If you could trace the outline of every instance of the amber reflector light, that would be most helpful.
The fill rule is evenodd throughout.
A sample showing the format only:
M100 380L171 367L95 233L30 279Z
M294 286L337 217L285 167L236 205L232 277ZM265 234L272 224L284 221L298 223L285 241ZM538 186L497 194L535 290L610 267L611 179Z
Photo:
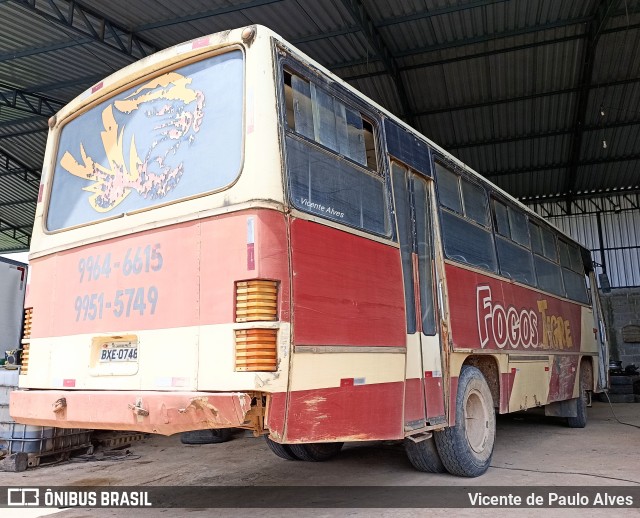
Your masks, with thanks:
M22 344L21 367L20 374L28 374L29 352L29 347L31 335L32 318L33 312L33 308L25 308L24 318L23 335Z
M276 347L277 335L277 329L244 329L235 331L236 345L236 371L275 371L277 367Z
M253 279L255 280L241 281L236 282L236 322L267 321L273 321L277 320L277 307L278 287L276 281Z

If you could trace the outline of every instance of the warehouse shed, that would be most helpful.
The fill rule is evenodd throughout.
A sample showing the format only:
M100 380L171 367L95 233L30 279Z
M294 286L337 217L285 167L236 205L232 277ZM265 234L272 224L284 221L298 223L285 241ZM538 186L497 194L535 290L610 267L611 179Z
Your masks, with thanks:
M28 250L48 129L47 120L69 101L124 66L177 43L231 28L257 23L271 28L317 61L592 250L599 274L608 274L602 289L614 291L612 304L624 307L622 325L637 325L640 269L640 6L638 0L355 0L229 0L177 2L142 0L136 2L85 0L0 0L0 76L0 254ZM628 344L621 335L612 344L627 361L639 361L638 344Z

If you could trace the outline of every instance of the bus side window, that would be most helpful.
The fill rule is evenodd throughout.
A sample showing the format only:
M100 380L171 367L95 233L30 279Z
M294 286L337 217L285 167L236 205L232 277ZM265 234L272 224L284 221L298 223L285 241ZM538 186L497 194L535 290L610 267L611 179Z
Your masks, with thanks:
M438 191L440 202L440 204L458 213L462 214L462 206L458 180L458 176L453 173L436 162L435 167L437 173Z
M370 169L378 171L373 130L373 125L363 117L358 111L351 108L317 85L285 70L284 75L286 119L288 128L297 133L322 145Z
M578 247L563 240L558 240L559 253L563 279L568 298L569 298L585 303L589 303L589 298L586 285L584 268Z
M466 217L471 219L477 223L486 227L489 225L487 207L487 196L483 188L477 185L462 179L461 180L461 184L464 203L464 212Z
M535 279L532 254L530 248L526 217L522 212L493 199L494 221L496 232L496 244L499 268L501 274L508 278L531 285L535 285Z
M383 174L378 170L373 125L357 110L347 105L326 90L288 70L284 70L284 110L283 117L286 130L285 137L289 195L294 206L302 211L357 228L385 236L390 234L388 198Z
M560 267L557 262L558 258L555 242L555 236L551 231L530 222L530 230L532 246L534 253L534 263L537 280L537 286L543 290L556 294L560 296L566 296L565 292Z
M494 272L498 271L493 238L488 219L488 197L483 187L468 181L436 161L435 165L438 196L441 207L440 211L441 215L443 240L445 252L448 258Z

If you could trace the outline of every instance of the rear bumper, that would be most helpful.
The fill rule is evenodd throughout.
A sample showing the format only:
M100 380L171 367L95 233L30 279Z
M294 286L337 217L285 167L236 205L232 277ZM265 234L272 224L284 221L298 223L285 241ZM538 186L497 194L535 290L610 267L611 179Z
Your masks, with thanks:
M10 392L10 415L17 422L22 424L68 428L127 430L169 435L189 430L246 426L254 395L247 393L173 392L149 391L98 391L23 390Z

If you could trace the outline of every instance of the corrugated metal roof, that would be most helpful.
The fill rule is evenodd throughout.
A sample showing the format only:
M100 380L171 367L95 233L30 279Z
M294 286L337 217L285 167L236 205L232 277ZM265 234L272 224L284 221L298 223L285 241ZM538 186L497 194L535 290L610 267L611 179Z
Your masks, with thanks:
M120 27L120 32L132 31L147 51L163 48L206 34L253 23L267 25L390 111L411 120L417 129L514 195L528 199L571 196L614 189L640 190L640 0L614 1L610 10L601 12L599 0L319 0L313 3L296 0L147 0L77 1L55 0L64 15L71 5L89 10L86 18L96 25L103 17ZM74 16L73 25L65 25L47 1L31 4L0 2L0 18L4 21L0 41L0 94L17 90L42 95L64 103L106 75L138 59L114 48L113 37L101 43L91 36L81 16ZM21 203L21 196L37 196L33 186L3 168L8 156L33 169L39 169L45 145L47 116L11 107L0 99L0 159L0 228L0 251L22 247L3 231L33 217L33 204ZM398 70L395 78L386 67L390 60ZM399 81L406 92L406 100L398 90ZM381 48L389 56L386 63L380 54Z

